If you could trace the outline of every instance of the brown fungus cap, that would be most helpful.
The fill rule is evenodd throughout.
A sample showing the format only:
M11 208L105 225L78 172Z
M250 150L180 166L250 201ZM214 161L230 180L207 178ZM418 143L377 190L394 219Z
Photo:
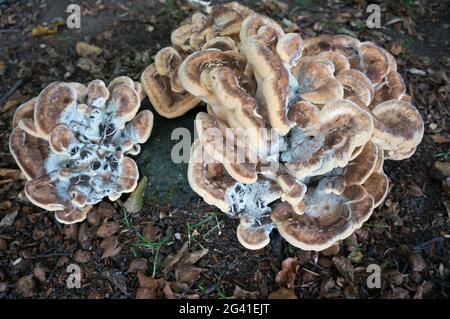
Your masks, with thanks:
M82 208L75 207L73 206L69 208L62 210L57 211L55 212L55 216L56 220L63 224L72 224L84 221L86 219L87 215L92 208L93 207L89 205Z
M197 97L202 98L206 98L210 97L211 93L207 86L206 86L202 80L202 72L220 66L226 66L235 70L238 74L245 69L246 61L242 55L234 51L228 51L224 52L217 49L207 49L207 50L195 52L187 57L182 63L179 69L178 74L181 84L188 92Z
M236 231L239 242L246 248L252 250L256 250L261 249L268 245L270 241L270 234L274 226L270 224L263 224L251 216L244 214L240 218L240 223Z
M77 92L73 87L67 84L59 82L54 82L46 87L39 95L36 102L34 114L34 121L37 131L42 138L47 138L50 131L61 119L67 110L75 106L77 101Z
M299 87L299 96L303 99L314 104L324 104L344 98L344 91L343 87L339 81L334 78L334 64L328 61L325 62L316 62L302 63L298 71L300 76L297 79Z
M373 100L371 104L372 108L376 107L379 104L385 101L398 99L402 98L406 91L406 88L402 78L398 72L392 71L387 74L384 80L377 88L374 94Z
M227 196L228 192L237 185L237 181L227 174L223 165L208 155L203 150L200 141L197 140L192 144L188 169L188 180L191 188L205 200L209 204L218 207L221 211L226 212L230 210L230 204L228 203Z
M162 76L157 72L154 64L150 64L143 72L141 76L141 81L143 88L156 111L162 116L169 118L174 118L182 115L199 104L200 99L186 92L179 93L180 89L176 92L172 90L171 78Z
M239 146L226 141L234 140L234 136L230 136L233 131L228 130L226 124L212 115L202 112L197 114L195 123L200 142L205 152L215 160L223 164L226 170L233 178L242 183L249 184L255 182L257 178L256 161L249 158L250 153L246 150L242 150ZM244 155L244 158L239 158L238 155Z
M57 182L52 175L48 174L28 181L25 186L25 193L28 199L35 205L49 211L54 211L63 210L67 207L70 207L71 205L69 197L64 198L59 194Z
M336 78L337 81L343 85L344 91L344 98L349 99L354 97L360 101L366 106L370 104L374 96L374 88L371 82L364 73L354 69L349 69L340 73Z
M386 75L389 73L389 60L385 50L374 43L370 42L363 42L359 48L360 66L361 71L363 71L372 82L375 86L381 83Z
M324 174L337 167L345 167L350 160L356 148L367 143L371 136L373 131L373 123L372 118L369 113L363 110L349 100L337 100L325 105L320 112L320 129L316 136L311 139L299 144L292 150L283 154L281 158L287 161L286 166L296 178L303 178L309 175L315 176Z
M361 153L345 167L343 175L333 179L328 183L327 187L328 187L327 191L333 192L337 194L341 194L347 186L356 185L361 185L371 176L375 169L378 164L379 153L379 148L372 141L368 141L370 142L366 143Z
M290 205L286 203L275 204L271 217L277 228L281 236L294 246L304 250L311 250L318 251L326 249L338 241L347 237L357 229L361 227L363 222L369 218L373 209L373 199L371 195L367 193L362 186L357 185L347 188L342 195L328 194L319 189L317 189L305 197L305 213L301 215L296 214Z
M9 146L10 151L21 170L27 179L30 180L46 174L45 169L45 162L49 155L50 149L47 141L41 138L29 134L17 126L10 135Z
M279 135L284 136L290 131L290 123L286 116L287 110L288 98L290 86L289 73L282 60L278 54L272 50L268 43L258 39L258 36L251 36L242 41L242 31L241 33L242 46L241 49L254 70L258 85L259 97L258 101L263 109L263 114L267 114L267 119L271 126L276 130Z
M386 197L388 193L389 189L389 180L386 174L382 172L373 172L371 176L364 182L363 186L366 190L374 199L374 208L380 206Z
M278 175L277 182L280 187L282 191L281 200L289 203L292 207L295 213L300 214L304 214L304 206L303 199L306 193L307 189L306 185L300 182L298 182L291 176L286 174Z
M417 146L421 142L424 131L424 126L422 118L416 108L409 103L399 100L390 100L379 104L372 110L374 117L374 122L375 126L373 134L373 141L385 150L390 151L410 150ZM409 155L408 151L405 153Z

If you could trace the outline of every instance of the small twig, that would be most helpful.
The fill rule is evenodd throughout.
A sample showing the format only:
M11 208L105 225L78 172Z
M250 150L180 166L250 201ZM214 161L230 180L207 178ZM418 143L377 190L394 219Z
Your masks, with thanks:
M11 96L12 96L19 87L23 84L23 80L21 79L19 79L19 80L15 82L13 86L0 98L0 106Z
M419 244L415 246L414 247L414 251L418 251L426 249L431 243L436 242L440 242L444 241L444 238L442 237L435 237L423 243Z
M46 254L42 254L35 257L36 259L39 258L43 258L56 257L69 256L73 255L70 253L50 253Z
M0 29L0 33L8 33L19 32L22 30L15 28L17 29Z

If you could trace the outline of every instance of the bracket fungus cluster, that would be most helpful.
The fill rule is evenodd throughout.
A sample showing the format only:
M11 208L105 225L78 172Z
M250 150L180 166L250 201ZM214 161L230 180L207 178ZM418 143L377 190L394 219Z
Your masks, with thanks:
M178 70L181 63L190 53L211 48L216 48L224 50L235 49L238 43L242 20L255 12L235 1L225 4L213 6L208 15L198 12L181 23L180 27L173 31L171 35L171 46L161 49L155 56L154 62L145 69L141 76L141 82L145 91L156 111L161 115L168 118L174 118L182 115L199 104L201 99L190 94L181 84L178 75Z
M107 87L103 81L95 80L89 83L87 87L79 83L54 82L41 91L38 96L23 104L16 110L13 121L14 128L11 134L9 144L11 152L26 178L25 194L33 204L49 211L55 211L56 220L69 225L84 220L92 206L106 197L113 201L118 199L122 193L132 192L137 185L139 174L136 163L127 155L137 155L140 151L140 144L146 142L150 135L153 124L153 114L147 110L139 111L141 100L141 84L123 76L115 79Z
M412 156L423 135L424 128L421 116L411 102L393 56L375 43L363 42L345 35L325 36L304 39L297 33L285 33L277 23L269 18L244 9L246 18L233 26L233 35L193 27L197 19L211 22L212 16L193 15L192 25L184 24L177 30L171 51L177 57L165 61L171 72L162 71L172 80L168 90L178 90L186 96L207 103L207 112L198 112L196 120L197 140L192 144L188 175L190 185L205 201L232 216L241 218L236 234L242 245L250 249L259 249L269 244L271 231L275 229L291 244L302 249L320 251L349 236L369 219L374 209L382 203L388 192L389 180L383 170L384 159L399 160Z

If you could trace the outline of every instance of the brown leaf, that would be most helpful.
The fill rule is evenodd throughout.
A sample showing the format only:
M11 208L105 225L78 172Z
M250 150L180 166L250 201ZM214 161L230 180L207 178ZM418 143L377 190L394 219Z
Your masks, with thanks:
M166 272L170 270L174 265L178 263L183 256L187 253L189 243L187 242L185 242L181 248L175 253L168 256L163 263L164 267L163 272Z
M156 291L146 288L138 288L137 292L136 293L136 299L156 299Z
M387 299L409 299L410 297L409 293L406 289L399 287L391 287L391 291L389 293L388 291Z
M107 222L99 227L97 231L97 236L104 238L109 237L115 234L120 228L120 227L119 223L115 222Z
M116 255L120 252L121 248L119 245L118 247L119 243L118 239L116 236L112 236L103 240L100 246L103 250L103 254L101 258L102 259L115 256Z
M280 287L283 287L291 289L295 287L294 286L295 277L299 268L299 263L298 258L286 258L282 263L282 270L279 271L276 276L275 281Z
M83 245L89 241L91 237L91 232L89 231L87 223L82 223L79 230L78 235L78 239L81 244L82 245Z
M136 299L156 299L157 295L158 286L158 279L148 277L141 271L137 273L140 288L137 291L136 295Z
M395 269L387 269L382 272L382 273L384 280L389 284L396 286L400 286L403 282L404 278L408 276L408 275L403 274L397 270Z
M347 279L354 281L354 267L348 259L342 256L337 256L333 257L332 261L336 268L342 276Z
M85 263L89 262L90 258L90 252L86 250L80 250L82 249L78 250L77 250L74 255L74 260L78 263Z
M87 222L92 226L98 226L100 223L100 216L99 211L97 207L94 207L89 213L87 216Z
M163 292L166 299L175 299L176 297L171 288L169 283L166 282L163 289Z
M433 134L435 135L431 135L431 137L435 143L440 144L446 144L450 143L450 136L446 136L438 134Z
M407 259L411 267L414 272L418 272L423 271L426 267L426 263L425 261L419 253L414 253L410 255L409 255Z
M148 263L146 258L136 258L131 262L128 271L127 269L127 273L134 273L140 271L145 271L148 267Z
M98 207L98 211L99 217L101 220L107 220L112 218L114 214L115 210L113 206L110 204L106 202L101 202Z
M198 278L203 269L201 268L190 266L183 265L178 267L175 270L175 277L177 282L180 283L185 283L190 285L194 283Z
M2 238L0 238L0 251L5 252L6 252L7 248L7 244L6 240L5 240Z
M158 239L160 230L155 224L151 223L147 225L146 225L143 230L143 236L145 240L152 242Z
M423 196L423 192L421 188L416 184L413 182L412 181L408 188L408 191L412 196L417 197L421 197Z
M340 244L338 243L336 243L334 244L328 248L320 252L323 256L334 256L338 254L340 250Z
M65 225L64 229L64 233L68 239L76 239L78 234L78 224L73 224L69 225Z
M39 265L37 265L34 269L33 273L36 278L40 281L43 282L46 280L46 269L43 267Z
M268 299L298 299L294 291L291 289L283 288L281 288L269 294Z
M89 44L85 42L78 42L76 45L76 51L78 55L82 57L89 58L95 57L101 54L103 50L100 48L94 45Z
M182 260L182 263L188 265L192 265L194 264L208 253L210 251L207 249L202 249L193 252L189 254L186 258Z
M232 297L229 298L232 299L255 299L259 298L259 292L257 291L249 291L245 290L238 286L236 286Z
M21 294L26 298L32 297L34 295L35 283L33 278L32 275L28 275L21 278L17 281L17 291Z
M437 171L440 176L438 177L442 178L449 177L450 175L450 162L448 162L436 161L434 165Z
M7 284L8 283L0 281L0 293L4 292L5 290L6 292Z

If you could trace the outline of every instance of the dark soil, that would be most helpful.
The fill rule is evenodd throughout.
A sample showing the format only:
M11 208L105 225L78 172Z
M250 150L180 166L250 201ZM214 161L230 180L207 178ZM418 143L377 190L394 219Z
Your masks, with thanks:
M235 231L238 223L207 205L189 189L186 179L186 164L175 164L170 161L171 133L174 127L186 127L191 131L196 109L179 119L169 120L156 116L152 136L137 159L142 175L149 177L144 210L131 216L117 203L103 203L93 210L88 220L78 225L64 226L56 222L53 215L30 204L23 193L24 182L7 147L14 110L53 81L76 81L86 83L96 78L108 81L119 75L127 75L136 80L158 50L170 44L170 31L195 9L186 1L168 0L142 0L80 1L82 23L79 31L61 26L55 34L32 37L32 29L39 25L48 25L67 17L66 6L73 1L0 1L0 216L0 298L136 298L191 298L266 297L279 288L274 279L284 259L296 256L300 264L294 283L295 295L300 298L448 298L450 291L450 207L449 180L435 166L436 161L446 163L450 160L449 112L450 24L449 1L396 1L380 3L382 11L382 29L368 29L365 24L368 15L365 1L324 1L296 0L286 4L273 1L244 1L247 5L280 21L284 18L298 25L302 36L345 33L379 43L395 54L402 75L425 122L425 136L413 158L399 162L387 161L385 171L391 180L392 188L386 201L360 230L340 244L339 252L319 254L301 251L288 245L275 231L270 245L259 251L248 251L237 242ZM76 53L75 46L81 40L102 48L102 54L86 63ZM379 264L382 270L382 288L370 290L366 284L368 264ZM82 268L82 288L67 289L67 266L74 263ZM192 263L185 262L192 252L204 256ZM146 98L142 108L152 108Z

